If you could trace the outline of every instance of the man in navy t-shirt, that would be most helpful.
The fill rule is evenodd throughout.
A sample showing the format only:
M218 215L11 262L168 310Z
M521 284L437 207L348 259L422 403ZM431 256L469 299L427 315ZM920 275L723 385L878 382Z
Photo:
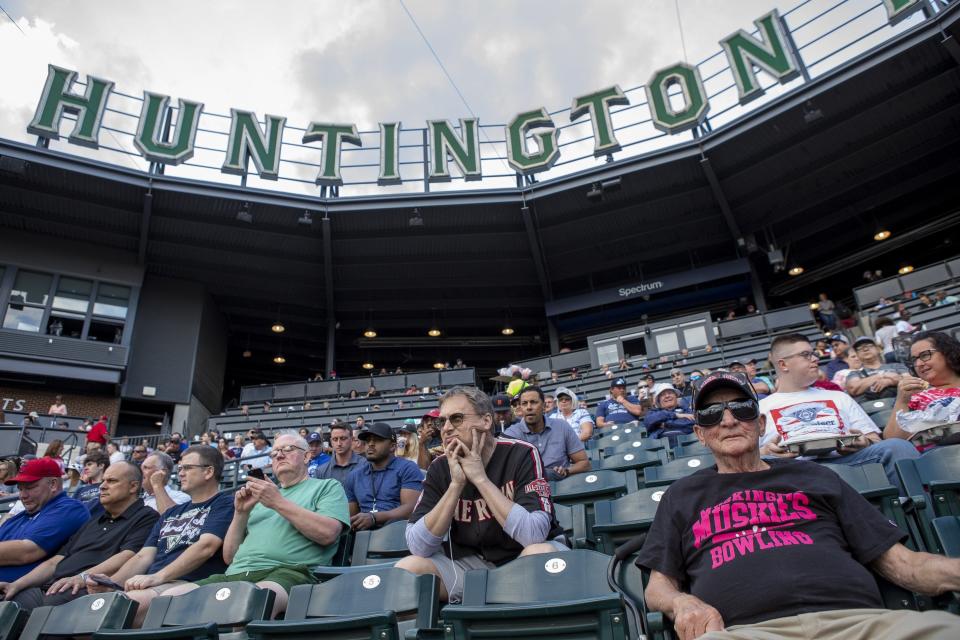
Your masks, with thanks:
M126 595L140 604L134 624L140 626L152 599L175 585L202 579L212 574L223 573L226 568L222 555L222 543L234 514L234 499L232 495L218 493L224 459L217 449L201 444L189 447L182 456L179 471L181 489L191 497L190 502L174 506L164 513L151 532L141 550L110 577L112 581L125 586ZM88 578L86 583L89 593L104 591L102 587Z
M610 392L611 398L599 403L596 413L596 423L598 428L602 428L611 424L622 424L636 421L642 413L642 408L637 397L633 395L628 395L626 391L627 385L626 379L621 376L612 381Z
M54 554L89 518L89 513L85 505L63 493L60 465L54 459L45 457L27 461L17 475L4 481L6 485L17 484L24 510L9 519L0 529L0 557L4 566L0 566L0 582L11 582L27 574L39 564Z
M366 424L359 437L366 445L366 461L357 465L344 482L344 487L349 505L352 528L356 531L375 528L394 520L407 519L412 512L422 489L423 472L411 460L395 457L396 437L389 424L382 422Z

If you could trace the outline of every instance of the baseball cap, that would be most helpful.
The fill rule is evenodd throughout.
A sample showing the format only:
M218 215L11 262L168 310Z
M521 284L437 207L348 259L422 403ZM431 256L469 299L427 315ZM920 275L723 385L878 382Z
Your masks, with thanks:
M38 412L36 411L33 411L29 412L28 416L34 419L38 419L39 417Z
M395 441L396 439L395 433L389 424L384 422L373 422L375 423L366 424L360 432L358 436L359 440L366 440L372 437L378 437L384 439Z
M422 415L420 419L429 417L430 418L440 418L440 412L438 408L435 408Z
M623 377L618 377L611 382L611 388L620 386L625 387L627 386L627 380Z
M315 432L311 432L306 439L308 443L318 442L322 442L323 438L322 434Z
M670 384L666 383L662 383L654 386L653 391L654 402L657 400L660 394L666 391L671 391L679 396L680 394L678 390Z
M498 393L491 399L493 406L495 412L503 412L511 410L511 399L509 395L505 393Z
M741 391L754 401L758 401L758 397L752 385L745 374L741 373L726 371L714 371L708 375L696 386L694 400L694 410L702 409L702 398L705 398L709 392L719 388L732 388Z
M855 350L860 344L869 344L876 345L874 339L868 336L861 336L855 340L852 346Z
M59 478L63 475L59 464L54 458L48 457L42 457L33 459L25 462L16 476L7 479L4 484L11 485L22 482L27 483L33 482L43 478Z
M81 463L77 462L73 462L67 465L67 469L77 471L78 473L82 473L83 469L83 465Z
M851 344L849 340L844 334L836 333L830 336L830 341L841 341L847 344Z
M406 419L397 427L394 430L395 433L405 432L406 433L415 433L417 429L417 424L415 420L410 419Z

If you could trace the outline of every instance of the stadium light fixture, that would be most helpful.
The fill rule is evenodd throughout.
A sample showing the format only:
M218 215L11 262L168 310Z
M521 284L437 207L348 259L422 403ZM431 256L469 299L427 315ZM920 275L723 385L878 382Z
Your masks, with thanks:
M237 212L236 216L236 220L248 224L253 224L253 215L250 210L250 206L249 202L244 202L242 208Z
M914 267L911 265L903 265L898 271L899 274L902 275L908 274L914 270Z
M803 267L797 266L793 266L795 267L790 268L788 272L789 276L797 276L801 275L804 271Z
M433 326L428 330L427 334L431 337L437 337L441 336L442 333L440 329L435 326Z
M242 352L242 357L246 359L248 359L252 357L252 351L249 349L247 349Z
M442 361L438 361L433 364L433 368L438 369L436 370L441 370L445 368L445 364Z
M424 221L420 213L418 208L414 208L411 216L408 221L408 227L420 227L424 226Z
M873 237L874 240L879 242L888 239L892 235L890 231L885 229L881 229L876 232Z
M306 209L301 216L297 220L298 225L305 226L312 226L313 222L312 213Z
M587 199L593 202L600 202L603 198L603 191L601 187L600 183L593 183L591 187L586 194Z
M277 354L273 359L273 362L278 365L283 364L286 362L286 358L281 354Z
M374 364L371 362L366 362L362 363L362 368L365 370L370 370L374 369Z
M271 326L271 330L275 333L282 333L285 331L285 327L279 320Z
M815 302L809 305L809 308L814 311L819 310L820 306L819 303Z
M512 327L508 325L501 329L502 336L503 335L508 336L512 335L516 332L515 331Z
M377 337L378 334L377 334L376 330L371 327L369 327L363 332L363 336L367 338L372 338L370 339Z

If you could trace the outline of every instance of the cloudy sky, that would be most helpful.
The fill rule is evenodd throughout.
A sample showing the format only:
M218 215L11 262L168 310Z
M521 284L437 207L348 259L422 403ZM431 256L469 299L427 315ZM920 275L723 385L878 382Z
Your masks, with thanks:
M205 102L205 112L226 113L233 107L287 116L289 124L303 127L311 120L357 123L359 129L375 129L378 121L402 121L404 126L421 127L427 118L456 119L470 114L405 11L409 10L481 123L503 123L519 112L544 105L550 111L568 107L573 97L617 83L625 89L643 84L655 69L685 58L698 62L719 51L718 40L738 29L753 30L752 21L775 7L784 13L801 0L678 0L687 55L683 50L674 0L604 0L585 3L561 0L443 2L426 0L285 1L272 3L221 0L146 2L135 0L0 0L16 24L0 15L0 137L32 143L25 130L35 108L50 63L116 81L116 90L139 96L144 89ZM840 0L813 0L789 19L797 22L837 4ZM872 0L851 0L832 13L836 20L879 4ZM883 10L873 13L877 23Z

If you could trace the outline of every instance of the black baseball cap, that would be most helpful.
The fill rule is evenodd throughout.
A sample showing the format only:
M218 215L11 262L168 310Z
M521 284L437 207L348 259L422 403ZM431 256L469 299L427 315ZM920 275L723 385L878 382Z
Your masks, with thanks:
M627 387L627 382L624 377L619 377L611 381L611 388L616 387Z
M396 436L392 428L388 423L382 422L373 422L375 423L365 424L357 437L361 440L366 440L372 437L376 437L388 440L395 441Z
M708 393L720 388L732 388L741 391L754 401L758 401L758 396L752 385L746 375L742 373L726 371L714 371L702 379L695 389L694 404L694 409L698 410L702 408L702 398L706 397Z
M503 412L511 410L511 397L505 393L498 393L491 398L492 404L495 412Z

